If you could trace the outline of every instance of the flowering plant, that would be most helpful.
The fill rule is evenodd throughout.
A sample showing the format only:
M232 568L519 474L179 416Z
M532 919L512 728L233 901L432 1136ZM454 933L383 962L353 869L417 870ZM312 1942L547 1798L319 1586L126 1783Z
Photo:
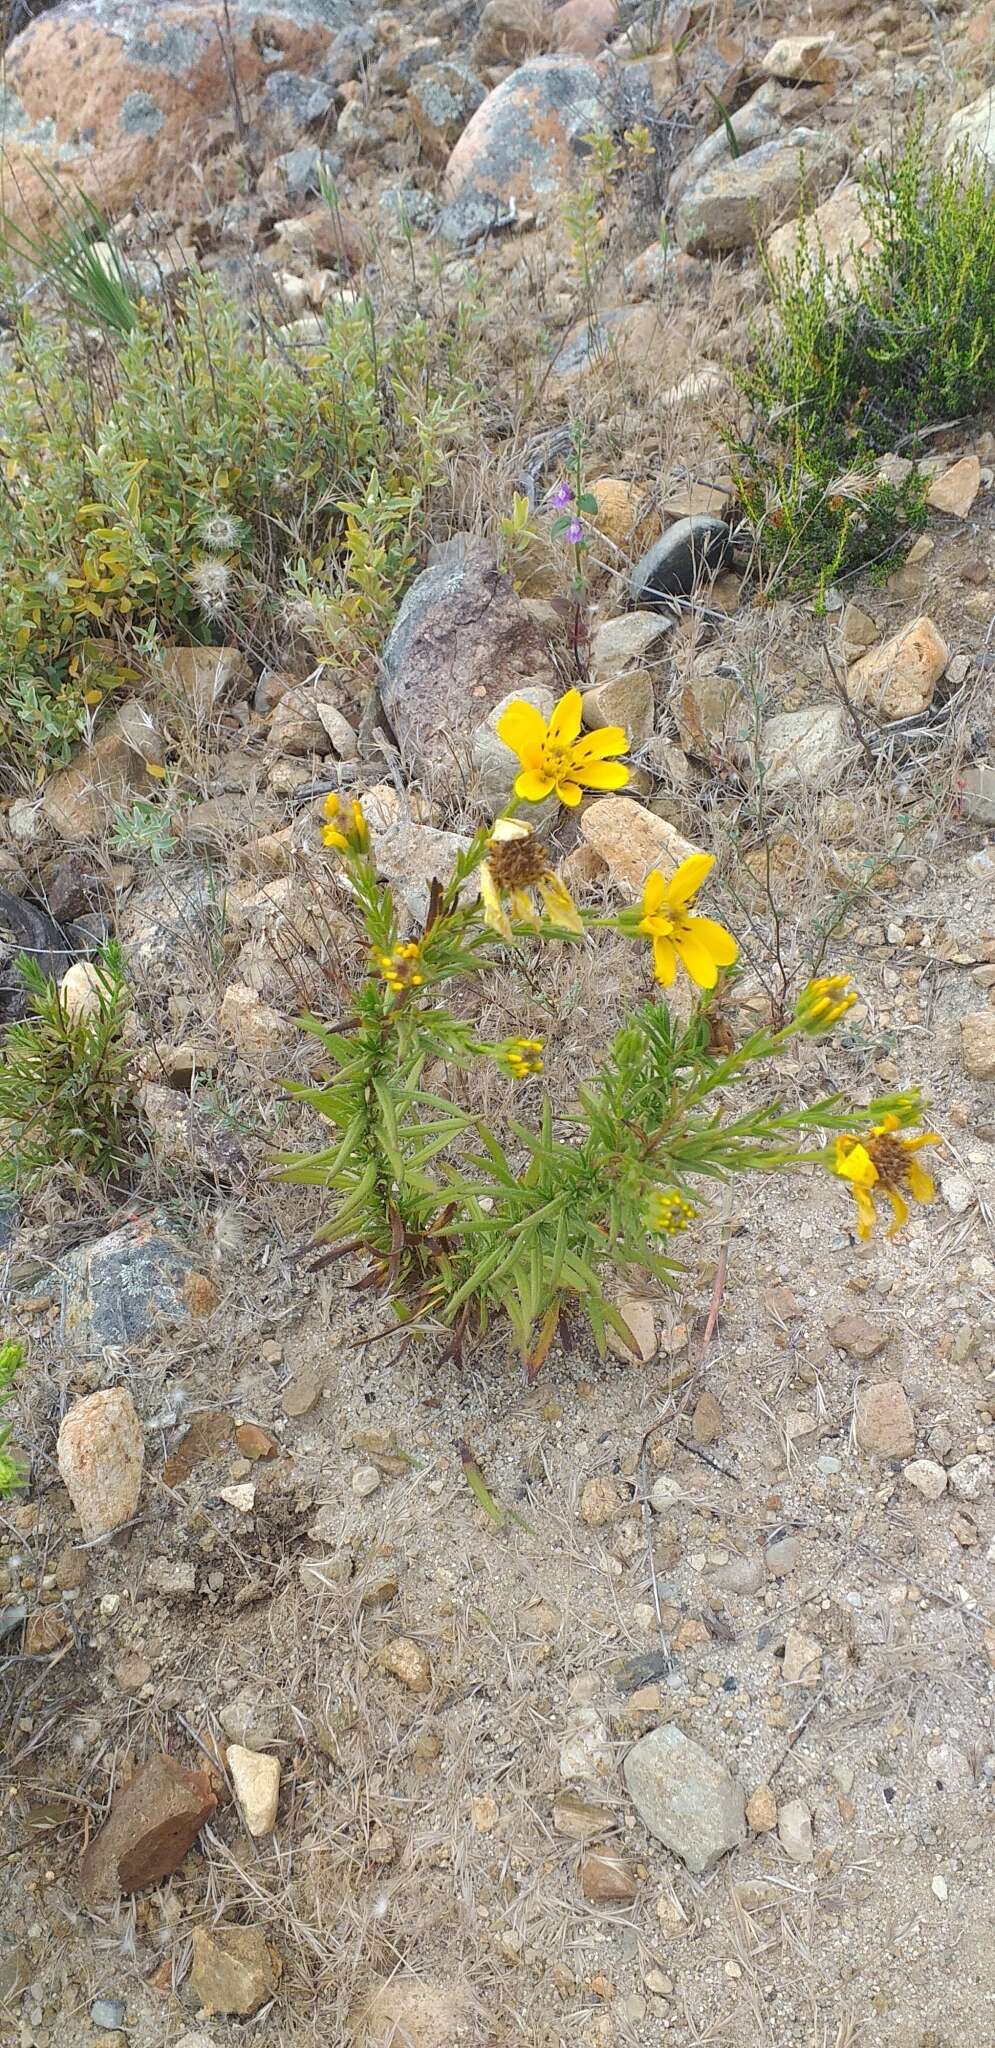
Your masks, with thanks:
M797 1037L822 1037L857 1001L845 976L818 977L803 990L791 1019L778 1030L760 1028L721 1057L712 1048L708 1002L739 953L732 933L692 908L714 865L710 855L692 854L669 875L649 873L640 904L608 917L578 907L544 843L518 810L556 794L565 806L577 806L585 790L617 789L626 783L624 732L609 727L581 736L580 693L569 690L547 722L523 701L509 707L498 730L521 763L514 794L502 816L476 834L444 882L433 883L426 919L418 931L405 929L392 890L379 878L362 807L329 796L323 833L365 931L368 966L351 1014L333 1027L307 1018L328 1059L329 1077L316 1085L286 1084L333 1128L333 1141L325 1151L284 1157L282 1178L333 1189L337 1204L318 1234L322 1262L360 1251L370 1258L368 1281L390 1294L400 1320L448 1333L453 1352L500 1314L508 1318L529 1376L538 1372L565 1317L580 1310L603 1354L609 1330L637 1349L613 1294L612 1280L639 1268L660 1286L672 1285L679 1270L670 1242L702 1214L700 1187L740 1172L820 1167L850 1185L861 1236L873 1225L875 1191L889 1199L896 1229L907 1215L906 1194L928 1202L934 1189L916 1154L936 1135L900 1136L921 1118L919 1095L909 1091L846 1110L836 1095L796 1107L775 1100L744 1109L729 1101L735 1084ZM699 995L690 1023L679 1025L661 995L647 1000L618 1032L601 1069L580 1083L572 1100L555 1106L541 1079L544 1043L538 1034L490 1041L454 1008L454 991L502 965L524 944L592 945L606 928L647 947L647 967L662 990L684 972ZM488 1061L529 1091L536 1111L530 1122L509 1116L501 1133L455 1098L435 1076Z

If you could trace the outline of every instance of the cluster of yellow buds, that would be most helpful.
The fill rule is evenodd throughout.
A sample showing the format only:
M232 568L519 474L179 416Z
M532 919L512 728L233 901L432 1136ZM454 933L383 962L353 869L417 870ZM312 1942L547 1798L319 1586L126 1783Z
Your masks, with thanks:
M677 1189L654 1193L651 1202L650 1227L657 1231L671 1233L682 1231L698 1216L698 1210Z
M394 994L402 994L423 984L425 976L421 970L422 949L419 943L412 941L395 946L391 953L377 953L377 964L388 987Z
M323 809L325 822L320 830L323 844L340 852L356 853L364 850L368 842L368 826L361 806L355 798L350 803L349 822L343 826L338 820L344 817L342 802L337 793L331 792L326 797Z
M810 981L800 995L795 1014L795 1023L799 1030L811 1036L818 1036L838 1022L855 1004L858 998L847 975L819 977Z
M505 1063L512 1077L517 1080L524 1080L542 1071L544 1040L516 1038L506 1041L502 1049Z

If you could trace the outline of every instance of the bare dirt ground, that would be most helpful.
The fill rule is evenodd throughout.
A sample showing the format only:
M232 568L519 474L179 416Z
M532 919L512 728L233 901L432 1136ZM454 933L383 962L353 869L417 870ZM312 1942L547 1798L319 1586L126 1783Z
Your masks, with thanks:
M941 1197L896 1239L857 1244L847 1191L824 1175L738 1184L689 1245L685 1287L657 1305L658 1354L648 1365L599 1360L579 1334L528 1391L500 1332L453 1363L396 1334L388 1307L301 1258L321 1204L256 1177L234 1195L164 1171L156 1197L213 1284L197 1322L82 1369L62 1341L56 1304L61 1254L120 1221L124 1209L79 1217L52 1190L10 1252L10 1328L27 1341L33 1371L14 1418L33 1465L29 1498L4 1514L0 1575L3 1602L60 1605L69 1633L57 1652L6 1658L0 1933L0 2038L23 2048L229 2044L650 2048L995 2048L995 1598L995 1252L995 1101L962 1067L960 1019L988 1004L995 947L995 848L961 810L962 761L990 732L995 513L990 483L965 521L931 517L931 552L883 585L863 578L843 593L887 633L927 612L962 662L947 717L870 772L855 738L851 771L832 793L771 799L721 766L673 801L674 822L721 857L715 910L743 939L747 967L728 1014L735 1030L758 1018L782 961L795 977L827 931L826 968L853 974L862 1000L830 1047L804 1045L777 1074L787 1098L920 1084L930 1099ZM471 529L504 508L529 434L580 416L590 474L718 476L724 462L706 411L660 409L657 391L695 361L733 358L761 286L755 265L729 258L659 297L661 379L610 368L562 393L520 397L579 308L555 225L461 260L418 245L416 290L437 307L471 281L494 299L481 355L481 417L502 426L487 467L469 456L455 486ZM647 1833L627 1800L620 1762L633 1740L672 1720L753 1791L770 1786L777 1814L799 1801L811 1819L811 1853L799 1861L768 1826L699 1880ZM79 1859L131 1765L159 1748L213 1774L220 1805L176 1876L151 1892L88 1912L79 1899ZM783 603L688 622L659 669L663 705L703 649L718 649L769 712L824 700L840 615ZM148 1435L138 1524L84 1550L53 1460L59 1418L72 1397L111 1380L131 1388ZM924 88L942 111L980 89L957 55L963 13L891 8L870 95L826 97L821 118L864 141ZM222 1920L264 1929L283 1963L278 1992L252 2020L198 2015L187 1977L192 1929ZM552 1083L566 1083L648 986L647 962L625 957L551 972L563 1022L549 1026ZM897 1379L914 1415L915 1453L949 1472L934 1500L855 1438L861 1389ZM253 1843L240 1822L221 1761L226 1740L279 1755L283 1784L276 1832ZM584 1896L584 1844L564 1833L564 1793L606 1808L597 1836L624 1859L634 1896L612 1904ZM232 1123L313 1136L258 1070L227 1056L213 1089ZM211 1014L210 974L197 931L179 940L155 993L176 1038ZM279 1454L250 1467L215 1418L186 1477L164 1485L164 1462L204 1416L263 1425ZM950 429L937 446L991 463L995 442L985 420ZM405 1686L381 1655L400 1636L425 1653L426 1690ZM598 293L610 305L635 243L623 224ZM594 592L602 617L619 608L623 566L608 556ZM762 43L808 20L765 12L735 24ZM466 1446L504 1517L481 1511L462 1472ZM393 2007L381 1988L397 1974L424 1987ZM248 1513L219 1496L250 1478L256 1491ZM239 879L237 847L216 862L220 889ZM376 191L377 167L357 166L354 197Z

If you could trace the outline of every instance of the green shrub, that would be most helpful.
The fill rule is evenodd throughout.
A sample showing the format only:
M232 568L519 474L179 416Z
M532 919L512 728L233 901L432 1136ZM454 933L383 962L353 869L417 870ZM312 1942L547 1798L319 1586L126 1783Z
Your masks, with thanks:
M738 952L732 934L691 908L714 863L708 854L691 854L668 880L653 870L638 906L610 918L580 913L535 832L507 811L458 855L447 884L435 883L424 931L404 939L393 892L378 876L361 806L347 814L335 793L327 799L324 841L340 856L365 934L365 970L349 1016L335 1029L307 1019L328 1060L328 1079L315 1086L287 1085L332 1128L327 1149L286 1157L282 1178L333 1192L334 1204L315 1241L330 1246L318 1263L361 1250L370 1257L368 1281L390 1294L400 1321L449 1333L452 1347L506 1318L529 1374L537 1374L562 1322L584 1317L602 1354L610 1331L638 1348L613 1295L639 1269L661 1288L675 1283L674 1236L695 1222L710 1188L746 1171L778 1172L813 1163L847 1183L856 1201L858 1234L866 1237L876 1221L874 1194L886 1196L897 1228L908 1213L904 1190L928 1202L934 1185L915 1155L935 1135L902 1136L923 1112L916 1090L848 1110L836 1096L798 1104L753 1099L754 1068L777 1063L785 1046L799 1035L818 1037L848 1013L856 999L844 976L818 977L800 994L792 1019L779 1030L758 1029L723 1057L712 1050L709 995ZM556 1102L535 1083L544 1063L541 1038L485 1039L467 1018L467 996L478 978L514 968L516 943L538 936L551 945L589 943L605 926L647 948L647 964L664 990L682 968L701 995L688 1026L677 1024L662 996L636 1007L595 1074L579 1073L567 1099ZM625 732L611 727L580 738L581 693L570 691L549 722L524 703L508 707L499 730L523 763L515 795L526 807L554 791L573 806L584 788L623 787ZM509 1114L498 1127L457 1102L449 1075L489 1065L541 1095L528 1116Z
M0 593L0 751L34 773L64 759L108 692L133 677L156 634L186 643L233 641L267 658L301 630L318 636L320 653L361 663L384 628L412 570L431 490L462 407L464 387L449 372L461 359L461 331L437 359L419 320L380 335L369 304L329 310L324 338L302 352L247 330L237 310L211 284L193 278L168 309L141 303L131 332L80 336L70 321L45 322L12 298L15 362L0 384L0 550L6 569Z
M24 1362L23 1346L18 1342L9 1339L0 1345L0 1410L9 1402L14 1377ZM23 1484L23 1475L18 1464L7 1449L11 1434L10 1425L0 1421L0 1500L9 1495Z
M0 1048L0 1186L31 1190L56 1166L70 1166L81 1172L108 1177L127 1163L134 1119L123 1030L127 1001L119 947L109 942L97 963L94 1001L88 1009L72 1015L55 982L46 979L33 959L23 956L17 964L29 994L31 1015L8 1028Z
M913 125L899 153L863 171L859 197L873 245L851 257L849 278L840 261L829 262L811 219L803 219L797 252L776 274L768 270L771 300L766 326L739 381L756 421L750 442L730 438L739 493L769 586L815 587L821 596L832 578L887 561L906 535L924 524L926 483L916 469L898 482L878 476L878 457L899 447L914 452L925 429L983 410L995 392L995 217L981 168L962 159L942 164L931 161L921 117Z

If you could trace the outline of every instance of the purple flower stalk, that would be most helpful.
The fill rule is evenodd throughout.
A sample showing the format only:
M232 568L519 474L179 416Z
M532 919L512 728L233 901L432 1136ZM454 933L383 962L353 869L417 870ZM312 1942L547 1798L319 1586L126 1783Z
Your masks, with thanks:
M549 503L554 509L562 509L572 502L574 494L568 483L564 482L557 486L550 496Z
M579 544L583 538L584 530L582 523L579 519L573 517L566 531L566 539L570 544L575 546Z

